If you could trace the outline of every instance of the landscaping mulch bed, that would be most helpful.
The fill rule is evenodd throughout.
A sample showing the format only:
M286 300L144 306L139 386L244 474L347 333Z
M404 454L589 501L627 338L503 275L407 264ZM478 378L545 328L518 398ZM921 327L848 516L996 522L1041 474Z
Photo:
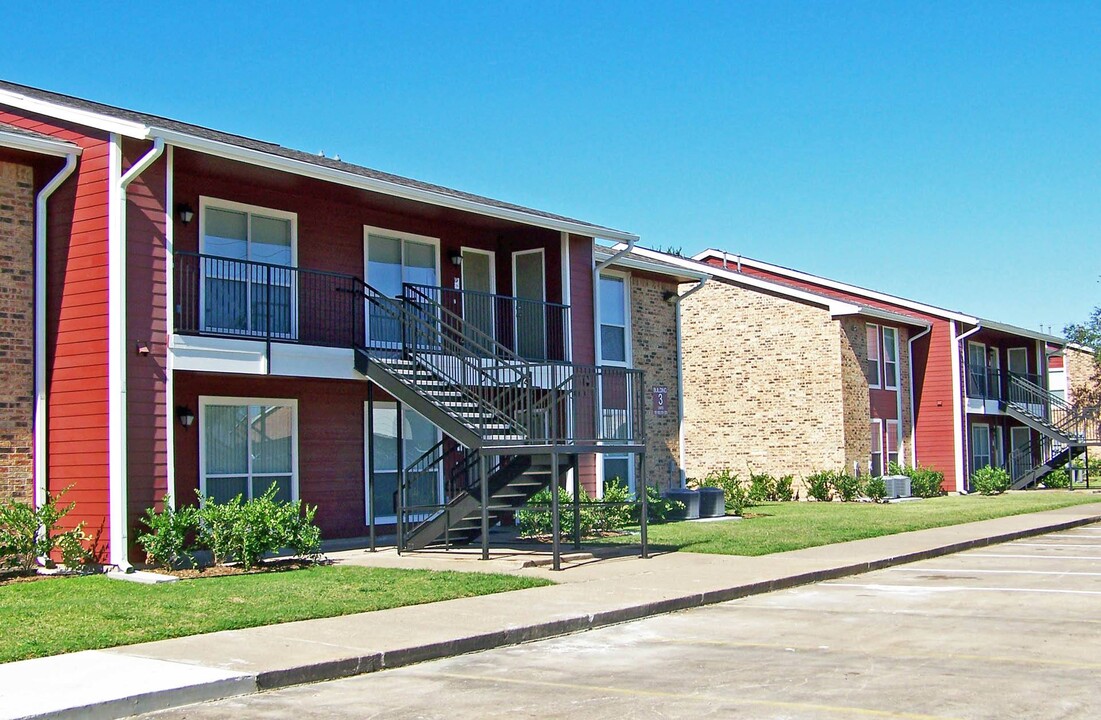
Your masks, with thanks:
M291 571L319 565L332 564L329 560L313 560L296 558L265 561L249 569L236 565L215 565L203 567L174 569L164 568L149 568L148 572L174 576L183 579L195 579Z

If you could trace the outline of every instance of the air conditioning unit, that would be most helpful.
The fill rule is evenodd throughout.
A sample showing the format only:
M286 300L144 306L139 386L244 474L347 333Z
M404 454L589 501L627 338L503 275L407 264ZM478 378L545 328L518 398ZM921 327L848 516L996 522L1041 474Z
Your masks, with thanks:
M911 480L908 476L902 475L891 475L883 477L886 487L886 497L890 498L911 497Z

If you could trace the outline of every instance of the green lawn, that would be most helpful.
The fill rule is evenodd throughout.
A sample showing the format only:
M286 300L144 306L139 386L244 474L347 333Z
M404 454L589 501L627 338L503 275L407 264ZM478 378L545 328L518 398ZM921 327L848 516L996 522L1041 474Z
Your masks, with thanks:
M298 620L327 617L547 585L546 580L491 574L369 568L350 566L318 566L301 570L210 578L150 586L89 576L0 585L0 662L170 638L229 629L237 629Z
M739 521L713 522L676 522L649 526L649 541L655 550L675 550L704 553L755 556L853 540L1058 508L1083 503L1101 501L1101 494L1063 491L1028 491L989 497L975 495L944 497L891 504L790 502L786 503L765 503L746 509L751 516ZM620 542L638 543L638 535L614 540Z

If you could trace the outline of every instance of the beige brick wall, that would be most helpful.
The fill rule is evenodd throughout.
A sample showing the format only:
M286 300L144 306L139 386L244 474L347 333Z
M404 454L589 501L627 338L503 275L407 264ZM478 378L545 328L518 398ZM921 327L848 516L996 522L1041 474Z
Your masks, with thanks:
M844 464L836 468L830 467L822 469L843 469L850 473L854 471L854 463L864 471L870 458L871 448L869 389L865 373L867 353L867 324L862 318L846 317L839 324L841 368L842 400L844 420Z
M1101 389L1101 375L1092 353L1067 347L1064 353L1065 367L1068 389L1067 398L1069 402L1074 403L1084 401L1089 404L1101 401Z
M631 322L633 366L644 371L647 396L646 419L646 482L664 488L679 485L679 419L677 387L676 340L676 307L664 299L664 293L677 291L677 283L635 275L630 280L630 316ZM653 413L649 393L654 386L665 386L668 390L667 416L659 417Z
M0 161L0 500L33 501L33 365L34 361L33 296L33 173L30 167Z
M779 475L793 474L798 478L822 469L840 469L847 459L842 354L839 349L840 326L825 309L714 281L683 302L682 326L683 330L687 472L690 477L701 477L709 471L730 467L745 478L751 470ZM867 434L866 393L863 430Z

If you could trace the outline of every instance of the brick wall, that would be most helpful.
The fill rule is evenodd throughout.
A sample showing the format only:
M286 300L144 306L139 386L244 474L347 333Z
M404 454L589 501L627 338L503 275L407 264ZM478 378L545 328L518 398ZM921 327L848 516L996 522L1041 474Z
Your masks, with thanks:
M1101 372L1092 353L1067 347L1064 352L1064 364L1067 381L1067 400L1073 404L1084 400L1088 405L1101 399L1097 397L1101 393L1097 389L1101 384Z
M843 469L851 474L854 470L854 463L861 468L861 472L866 472L871 451L870 413L870 394L865 372L867 353L867 324L862 318L846 317L839 323L842 399L844 423L844 464L837 467L825 467L821 469Z
M663 488L679 486L679 420L677 390L676 332L676 307L663 299L665 292L677 292L677 283L635 275L631 277L630 289L633 366L644 371L647 395L655 385L668 388L667 416L659 417L652 412L652 402L646 406L646 482Z
M751 471L800 477L822 469L841 468L847 458L839 323L823 308L715 281L684 301L682 317L686 436L686 471L690 477L701 477L709 471L729 467L744 477ZM867 394L863 412L866 419Z
M0 499L33 502L33 378L34 363L33 290L33 173L31 167L0 161Z

